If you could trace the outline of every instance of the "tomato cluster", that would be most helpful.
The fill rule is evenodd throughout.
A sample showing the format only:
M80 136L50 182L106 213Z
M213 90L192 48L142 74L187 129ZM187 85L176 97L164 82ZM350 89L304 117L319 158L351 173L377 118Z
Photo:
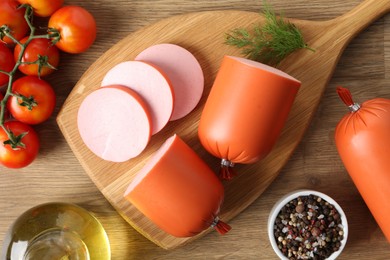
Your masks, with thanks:
M42 78L54 72L60 63L60 52L79 53L86 51L93 43L96 37L96 23L94 17L84 8L77 6L63 6L63 0L0 0L0 104L4 111L0 111L0 164L10 168L21 168L30 164L37 156L39 148L39 140L37 134L31 125L43 123L51 116L55 108L56 100L55 92L50 84ZM47 17L48 21L47 31L41 35L36 35L32 16Z

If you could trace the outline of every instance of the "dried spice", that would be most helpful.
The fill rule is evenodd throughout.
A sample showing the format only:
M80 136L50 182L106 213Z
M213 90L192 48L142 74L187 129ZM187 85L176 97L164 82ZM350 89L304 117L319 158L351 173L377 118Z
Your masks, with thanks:
M275 220L274 231L275 239L278 247L285 256L290 259L326 259L333 253L339 250L342 241L344 237L344 232L340 214L334 206L320 197L312 194L307 196L301 196L292 200L281 209Z

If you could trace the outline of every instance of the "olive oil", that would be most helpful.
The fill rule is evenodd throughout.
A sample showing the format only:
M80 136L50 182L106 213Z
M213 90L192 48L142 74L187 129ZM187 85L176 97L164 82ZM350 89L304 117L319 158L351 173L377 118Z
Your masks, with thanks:
M98 220L86 210L76 205L64 203L48 203L33 208L27 211L20 216L9 229L4 240L1 259L12 260L110 260L110 246L106 232Z

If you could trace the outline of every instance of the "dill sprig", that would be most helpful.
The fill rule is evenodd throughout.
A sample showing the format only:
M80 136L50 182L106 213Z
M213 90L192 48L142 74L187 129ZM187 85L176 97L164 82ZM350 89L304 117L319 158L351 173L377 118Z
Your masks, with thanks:
M226 34L225 43L242 49L242 54L249 59L261 62L273 66L278 65L283 59L296 50L304 48L312 50L308 46L304 41L302 34L298 28L293 24L286 20L281 16L277 17L275 13L268 4L264 4L263 13L266 21L263 25L259 24L255 25L254 26L251 32L247 29L243 28L237 28Z

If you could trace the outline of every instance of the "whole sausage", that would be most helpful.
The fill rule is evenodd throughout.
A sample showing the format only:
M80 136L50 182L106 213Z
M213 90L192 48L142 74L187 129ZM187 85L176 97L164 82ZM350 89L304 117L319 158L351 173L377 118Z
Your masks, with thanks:
M361 104L354 103L351 94L348 89L339 87L337 91L344 103L349 106L350 112L345 115L337 125L335 135L336 147L344 165L372 214L388 241L390 242L390 224L388 220L390 213L390 164L389 160L390 148L390 100L383 98L376 98L366 101Z

